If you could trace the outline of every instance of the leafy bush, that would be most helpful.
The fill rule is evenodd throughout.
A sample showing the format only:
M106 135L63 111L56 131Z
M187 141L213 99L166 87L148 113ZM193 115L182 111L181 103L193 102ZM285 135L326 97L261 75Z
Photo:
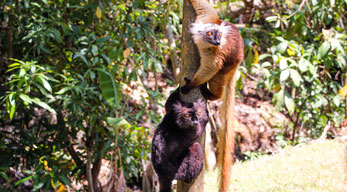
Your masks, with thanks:
M2 100L0 118L5 120L1 122L0 147L0 176L6 181L1 186L10 189L28 187L37 190L46 190L56 188L62 184L69 185L73 181L87 178L89 169L88 164L93 164L92 175L96 184L102 158L113 160L116 155L117 166L122 168L126 178L139 177L142 172L142 160L147 160L150 148L148 129L139 124L145 121L151 125L159 124L161 116L156 107L162 102L163 97L158 90L152 90L147 84L147 76L152 75L156 77L158 72L163 72L164 53L169 51L167 44L157 40L164 37L162 29L164 6L154 1L142 1L138 0L128 1L49 1L45 0L25 1L15 1L9 0L0 4L0 16L5 32L0 34L1 40L0 56L6 58L12 57L17 59L3 61L8 63L7 72L1 80L6 82L4 85L6 92L0 93ZM136 82L144 91L139 102L135 103L127 91L131 82ZM13 177L10 168L25 173L15 185L11 185L9 177ZM170 17L169 22L174 32L178 31L178 18ZM28 181L33 181L33 184L20 186Z
M255 69L263 72L264 82L258 83L270 92L274 92L273 101L278 110L285 110L293 123L292 141L294 141L298 126L305 129L309 136L314 137L319 136L326 124L330 121L336 125L343 119L344 105L341 96L337 95L338 91L342 86L341 82L345 82L346 72L346 30L342 27L346 24L346 20L343 16L345 9L345 1L327 1L319 0L317 1L310 1L310 4L302 4L289 14L284 13L273 16L267 17L267 21L274 24L274 31L269 33L272 37L272 44L269 49L269 53L265 53L258 58L262 63L254 65Z

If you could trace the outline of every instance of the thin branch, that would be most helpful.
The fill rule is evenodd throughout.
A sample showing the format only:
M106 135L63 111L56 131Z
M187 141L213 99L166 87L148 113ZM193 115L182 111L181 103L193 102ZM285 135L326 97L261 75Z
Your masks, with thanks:
M306 1L307 0L303 0L300 5L298 9L297 10L287 17L285 18L288 19L293 16L299 11L301 10L304 5Z

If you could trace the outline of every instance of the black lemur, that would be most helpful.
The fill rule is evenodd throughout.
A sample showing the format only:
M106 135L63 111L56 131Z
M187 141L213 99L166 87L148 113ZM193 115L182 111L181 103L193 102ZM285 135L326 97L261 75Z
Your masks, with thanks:
M160 192L171 192L171 182L175 179L189 182L199 174L203 167L203 153L200 144L196 141L202 134L208 121L208 112L206 108L206 103L200 100L198 102L188 103L181 101L179 94L179 87L175 92L170 95L165 105L166 110L166 114L156 130L155 131L152 143L152 153L151 157L153 166L159 178L160 188Z

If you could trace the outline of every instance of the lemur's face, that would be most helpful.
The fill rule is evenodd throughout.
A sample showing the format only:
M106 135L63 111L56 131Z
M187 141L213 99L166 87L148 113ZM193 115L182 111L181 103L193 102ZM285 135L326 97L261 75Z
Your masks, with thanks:
M208 30L204 32L203 37L203 41L207 43L211 44L215 46L219 46L221 44L221 40L223 35L222 32L221 32L217 29L211 29L213 30Z

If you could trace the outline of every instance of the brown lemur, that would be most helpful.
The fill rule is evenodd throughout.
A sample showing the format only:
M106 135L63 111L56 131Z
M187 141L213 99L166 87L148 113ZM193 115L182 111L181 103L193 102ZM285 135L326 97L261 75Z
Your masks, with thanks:
M166 114L156 130L152 142L151 158L153 167L159 178L160 192L170 192L172 180L175 179L181 180L189 182L197 176L203 170L203 152L199 143L196 141L202 134L208 121L208 113L206 103L201 100L192 103L188 103L181 100L178 87L178 89L170 95L165 104Z
M221 167L220 192L225 192L229 191L230 184L231 170L234 161L233 157L234 149L234 126L235 118L234 114L235 96L235 75L238 67L242 60L244 55L243 50L243 40L236 26L229 22L221 20L215 10L207 0L190 0L196 14L196 19L190 30L194 41L198 48L201 60L199 68L191 80L185 77L186 83L180 91L185 94L192 89L200 86L201 93L207 100L215 100L221 98L224 92L222 111L220 114L224 115L225 126L224 130L219 132L218 153L218 163Z

